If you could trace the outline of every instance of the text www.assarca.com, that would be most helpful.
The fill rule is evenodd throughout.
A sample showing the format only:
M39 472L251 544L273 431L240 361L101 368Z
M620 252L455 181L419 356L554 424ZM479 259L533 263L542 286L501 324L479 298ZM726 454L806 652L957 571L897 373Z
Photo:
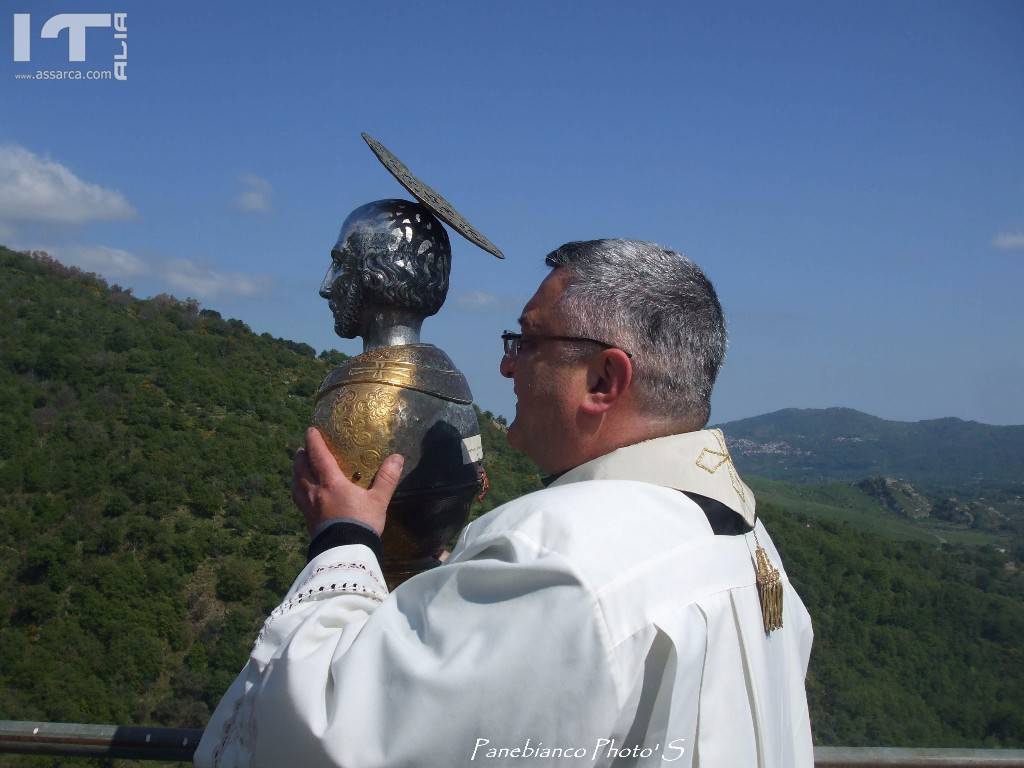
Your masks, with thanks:
M14 78L18 80L113 80L113 74L112 70L73 70L38 70L32 73L15 73Z

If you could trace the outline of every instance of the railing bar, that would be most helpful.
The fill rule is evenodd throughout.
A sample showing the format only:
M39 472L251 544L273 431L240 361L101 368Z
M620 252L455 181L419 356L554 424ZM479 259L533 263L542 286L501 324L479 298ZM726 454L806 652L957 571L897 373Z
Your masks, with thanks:
M1024 768L1024 750L935 748L851 747L815 747L815 764L817 768Z
M0 721L0 753L67 755L128 759L190 762L202 735L202 730L70 723L52 723L33 721Z

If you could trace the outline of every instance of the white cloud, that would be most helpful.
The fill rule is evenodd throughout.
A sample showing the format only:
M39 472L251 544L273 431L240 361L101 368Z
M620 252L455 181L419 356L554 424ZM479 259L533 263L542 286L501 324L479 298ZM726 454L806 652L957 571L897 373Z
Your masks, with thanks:
M96 220L119 220L136 216L135 210L120 193L82 180L63 165L47 158L42 158L18 145L0 145L0 219L7 221L36 221L62 223L79 223Z
M253 174L243 174L238 177L244 188L235 199L234 205L237 210L248 213L268 213L271 209L271 202L272 186L269 181Z
M44 250L62 263L95 273L107 279L149 278L163 285L180 298L190 297L208 300L227 296L250 297L269 292L272 280L263 276L218 271L188 259L146 259L124 250L100 245L70 245L39 248L19 248L23 250Z
M145 261L126 251L101 245L99 246L75 246L47 250L63 263L81 268L109 278L120 278L151 273L151 268Z
M193 297L209 299L224 296L254 296L265 292L269 287L270 282L268 278L240 273L227 273L214 270L187 259L177 259L166 262L159 270L159 274L170 286Z
M1002 250L1024 250L1024 232L1016 232L1012 233L1000 233L995 236L991 243L992 247Z
M456 297L456 305L461 308L472 311L482 311L500 308L503 303L496 295L481 291L468 291Z

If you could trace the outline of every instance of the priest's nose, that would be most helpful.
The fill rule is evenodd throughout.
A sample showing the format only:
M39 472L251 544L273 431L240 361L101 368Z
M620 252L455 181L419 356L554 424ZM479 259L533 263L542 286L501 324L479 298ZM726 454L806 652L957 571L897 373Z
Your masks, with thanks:
M514 374L514 361L509 355L503 355L500 362L499 367L500 374L504 377L511 379Z

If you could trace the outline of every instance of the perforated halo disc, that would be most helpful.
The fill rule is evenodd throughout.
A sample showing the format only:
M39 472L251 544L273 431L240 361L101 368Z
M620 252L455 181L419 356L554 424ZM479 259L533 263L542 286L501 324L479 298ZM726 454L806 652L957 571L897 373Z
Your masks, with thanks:
M361 136L383 165L399 182L402 186L442 220L471 242L500 259L505 259L502 251L464 219L447 200L417 177L392 153L383 145L364 131Z

